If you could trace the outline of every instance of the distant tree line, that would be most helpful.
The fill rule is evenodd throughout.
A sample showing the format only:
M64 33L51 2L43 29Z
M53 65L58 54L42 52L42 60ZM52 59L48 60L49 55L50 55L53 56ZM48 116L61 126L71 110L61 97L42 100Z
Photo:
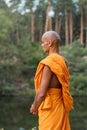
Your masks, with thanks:
M10 1L9 7L5 2L6 1L1 0L0 3L0 30L1 28L0 34L0 38L4 40L7 38L7 39L11 41L11 43L16 43L20 41L22 39L26 37L30 37L28 38L33 42L40 41L42 33L48 30L54 30L58 32L61 36L61 44L66 45L67 45L71 44L74 40L79 39L80 39L82 45L83 43L87 48L87 0L77 0L77 2L75 2L72 0L66 0L68 1L60 0L36 0L25 0L24 3L21 4L21 0L14 0L16 1L10 0ZM3 36L5 35L6 37Z

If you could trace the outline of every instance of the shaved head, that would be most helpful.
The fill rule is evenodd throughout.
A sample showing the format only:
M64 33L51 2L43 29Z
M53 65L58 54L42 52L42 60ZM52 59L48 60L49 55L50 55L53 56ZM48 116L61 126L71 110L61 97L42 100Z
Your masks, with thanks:
M42 46L45 52L50 53L48 54L53 53L59 53L59 46L60 40L60 36L57 32L53 31L49 31L45 32L42 36L41 40L42 42Z
M48 31L44 33L42 37L46 38L49 42L49 40L54 41L55 40L56 41L60 41L60 36L57 32L53 31Z

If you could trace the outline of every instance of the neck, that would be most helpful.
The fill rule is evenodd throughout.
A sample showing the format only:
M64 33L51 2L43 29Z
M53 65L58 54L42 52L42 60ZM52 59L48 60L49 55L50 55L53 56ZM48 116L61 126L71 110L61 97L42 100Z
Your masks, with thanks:
M49 55L53 53L59 54L59 50L54 48L55 49L50 49L49 54Z

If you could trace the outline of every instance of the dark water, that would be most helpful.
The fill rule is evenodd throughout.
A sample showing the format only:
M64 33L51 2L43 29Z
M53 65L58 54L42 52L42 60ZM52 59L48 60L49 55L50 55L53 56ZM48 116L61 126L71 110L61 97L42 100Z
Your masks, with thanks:
M31 97L14 97L16 98L10 97L1 97L0 102L0 130L35 130L37 129L33 129L38 126L37 120L37 116L34 116L31 114L29 112L30 105L33 100L33 98ZM87 97L74 97L74 104L75 108L74 110L70 112L70 117L71 129L74 130L87 130Z

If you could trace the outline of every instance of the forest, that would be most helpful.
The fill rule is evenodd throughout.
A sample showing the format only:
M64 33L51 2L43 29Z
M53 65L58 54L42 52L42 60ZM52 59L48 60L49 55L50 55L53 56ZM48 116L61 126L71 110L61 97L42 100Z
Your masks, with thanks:
M40 60L46 56L43 51L40 44L41 40L41 37L44 32L49 30L53 30L59 33L61 37L60 50L60 54L64 56L68 62L69 69L70 75L70 90L73 96L74 95L87 95L87 0L66 0L68 1L60 0L9 0L9 3L7 4L6 0L0 0L0 96L5 96L12 95L10 96L21 95L30 95L34 94L34 75L38 64Z

